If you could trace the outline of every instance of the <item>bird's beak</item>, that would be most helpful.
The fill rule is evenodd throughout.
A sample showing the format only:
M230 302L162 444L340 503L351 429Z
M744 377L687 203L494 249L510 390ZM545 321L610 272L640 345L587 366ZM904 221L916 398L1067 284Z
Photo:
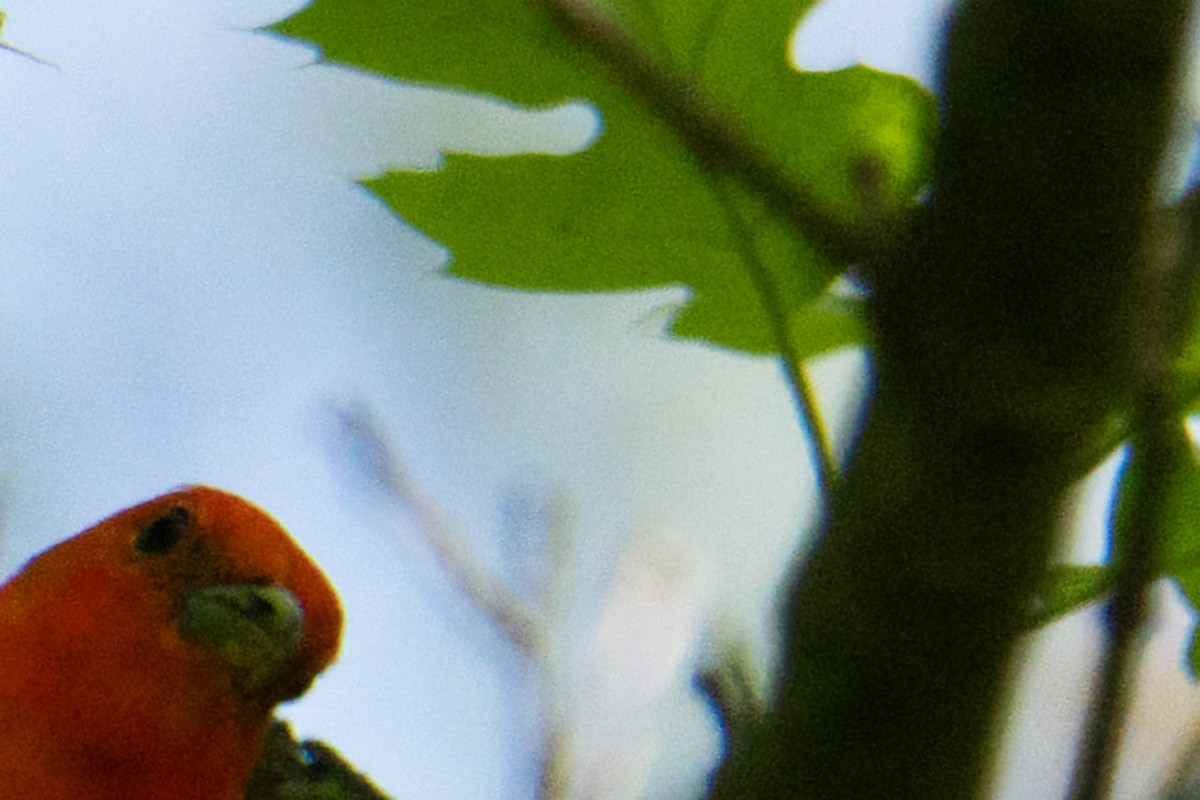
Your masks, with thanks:
M303 633L304 612L296 598L289 590L279 586L252 584L236 584L205 587L186 592L184 609L179 622L179 634L183 639L212 648L229 668L235 689L246 695L259 695L285 674L295 655Z

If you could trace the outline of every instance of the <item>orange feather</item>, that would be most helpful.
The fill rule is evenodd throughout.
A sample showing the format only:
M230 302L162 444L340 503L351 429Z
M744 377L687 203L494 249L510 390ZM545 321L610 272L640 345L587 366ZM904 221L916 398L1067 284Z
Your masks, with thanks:
M337 596L323 574L270 516L238 497L207 487L188 487L125 510L38 555L0 589L0 798L21 800L240 800L276 704L300 695L336 655L343 620Z

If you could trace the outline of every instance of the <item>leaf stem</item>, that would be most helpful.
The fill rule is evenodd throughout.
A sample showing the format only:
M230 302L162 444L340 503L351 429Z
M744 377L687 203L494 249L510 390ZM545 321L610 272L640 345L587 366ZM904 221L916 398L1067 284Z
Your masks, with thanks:
M761 258L750 230L736 205L728 187L721 184L719 176L713 176L713 191L724 212L731 233L741 254L746 271L752 281L779 353L786 377L791 387L800 423L807 436L812 455L818 492L822 500L822 512L828 512L837 478L837 470L828 436L816 398L799 353L789 332L787 310L778 281Z

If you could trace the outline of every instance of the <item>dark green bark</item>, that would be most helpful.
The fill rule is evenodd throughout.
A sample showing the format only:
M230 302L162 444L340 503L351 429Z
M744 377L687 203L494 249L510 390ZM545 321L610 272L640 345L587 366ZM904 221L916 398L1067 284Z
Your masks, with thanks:
M784 671L775 709L757 735L738 746L715 780L713 797L960 800L978 795L1001 721L999 714L1024 618L1059 531L1060 503L1098 426L1129 407L1135 378L1133 343L1140 301L1143 233L1170 124L1175 72L1189 5L1181 0L1056 0L974 0L961 4L946 38L941 80L942 124L932 193L901 251L865 267L872 289L874 388L866 423L819 544L798 574L786 607Z

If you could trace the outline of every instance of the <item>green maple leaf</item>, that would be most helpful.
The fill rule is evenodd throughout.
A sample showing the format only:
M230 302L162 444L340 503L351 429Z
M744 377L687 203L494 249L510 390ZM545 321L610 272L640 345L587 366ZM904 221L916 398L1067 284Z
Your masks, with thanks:
M689 302L672 317L674 333L752 352L776 353L779 343L762 309L762 280L769 280L803 354L863 341L857 303L820 303L832 278L846 266L824 258L790 220L781 219L743 187L717 181L673 129L563 30L539 3L526 0L419 0L398 4L369 0L320 0L269 30L318 45L326 59L413 83L440 85L538 108L582 99L595 106L602 120L597 138L586 151L567 156L537 153L501 158L450 152L436 172L393 172L365 182L395 213L450 249L449 275L501 286L544 291L608 291L679 285L690 287ZM878 177L877 200L892 209L908 206L927 179L933 124L932 99L915 81L861 67L826 73L799 72L788 63L789 37L813 2L726 3L722 0L627 0L590 5L604 20L620 27L654 65L685 83L832 218L850 222L864 213L853 173L870 163Z

